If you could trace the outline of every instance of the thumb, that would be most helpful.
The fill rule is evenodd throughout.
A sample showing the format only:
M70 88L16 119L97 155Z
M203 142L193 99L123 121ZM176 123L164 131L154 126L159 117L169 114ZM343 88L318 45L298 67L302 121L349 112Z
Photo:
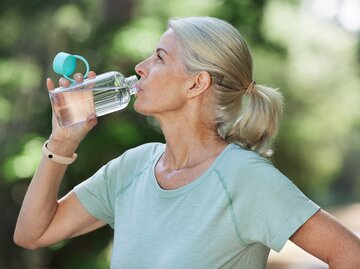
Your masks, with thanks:
M55 86L53 80L52 81L49 77L48 79L47 77L46 84L48 91L51 91L55 89Z

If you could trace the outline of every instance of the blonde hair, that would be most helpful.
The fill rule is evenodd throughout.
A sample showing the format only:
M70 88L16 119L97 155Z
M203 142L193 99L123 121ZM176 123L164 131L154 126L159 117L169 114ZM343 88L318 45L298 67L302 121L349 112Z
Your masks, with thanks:
M253 69L252 58L245 40L237 30L227 22L216 18L206 17L190 17L186 18L174 19L169 21L168 27L172 29L183 48L183 62L190 75L202 71L207 71L212 79L212 87L216 97L215 118L218 125L218 132L221 137L228 142L238 144L244 148L255 151L264 156L270 156L272 143L277 133L280 120L283 110L283 99L281 94L275 89L256 84L252 77ZM243 106L245 93L250 97L247 104Z

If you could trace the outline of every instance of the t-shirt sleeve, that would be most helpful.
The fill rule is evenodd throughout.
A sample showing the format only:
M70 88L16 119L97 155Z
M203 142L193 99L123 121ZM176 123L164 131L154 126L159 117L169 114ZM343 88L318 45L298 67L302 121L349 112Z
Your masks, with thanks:
M114 227L115 201L118 194L131 185L135 174L140 172L149 162L156 155L158 151L163 149L164 145L160 143L148 143L128 150L117 158L110 161L89 178L75 187L74 191L80 202L90 214L108 224L112 227Z
M107 166L104 166L100 169L92 176L75 187L74 191L81 204L83 205L88 212L96 218L103 221L113 227L114 221L114 209L111 189L107 178L106 173Z
M293 233L321 208L313 202L307 197L285 176L278 170L269 163L264 162L256 164L245 173L239 175L242 179L238 191L234 192L234 209L237 214L237 222L240 235L243 241L248 244L259 242L272 249L279 252Z

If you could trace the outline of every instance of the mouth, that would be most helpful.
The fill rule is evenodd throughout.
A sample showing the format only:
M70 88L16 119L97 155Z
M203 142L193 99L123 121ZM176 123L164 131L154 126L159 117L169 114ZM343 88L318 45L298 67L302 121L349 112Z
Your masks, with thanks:
M135 95L135 97L136 97L143 92L143 89L140 85L139 83L137 86L137 91Z
M140 82L137 86L137 90L138 92L142 92L143 90L143 89L140 84Z

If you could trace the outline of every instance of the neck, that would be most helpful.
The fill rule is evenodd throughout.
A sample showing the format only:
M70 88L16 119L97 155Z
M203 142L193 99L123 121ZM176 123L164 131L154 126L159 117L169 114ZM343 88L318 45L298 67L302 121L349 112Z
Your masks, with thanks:
M159 119L162 130L166 141L166 149L162 159L163 165L169 169L174 170L193 167L203 163L206 161L213 160L226 147L227 143L218 135L215 123L207 122L195 117L189 117L177 115L176 120L169 118L165 118Z

